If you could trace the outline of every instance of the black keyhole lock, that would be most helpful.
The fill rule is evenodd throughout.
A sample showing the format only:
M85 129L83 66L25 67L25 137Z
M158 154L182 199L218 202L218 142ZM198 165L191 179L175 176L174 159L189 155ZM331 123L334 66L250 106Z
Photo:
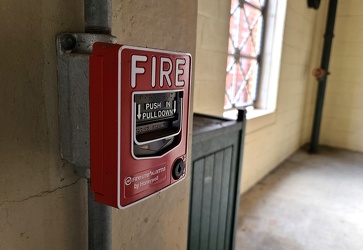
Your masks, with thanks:
M183 175L185 167L185 165L182 159L178 159L174 164L172 171L172 175L175 180L177 180Z

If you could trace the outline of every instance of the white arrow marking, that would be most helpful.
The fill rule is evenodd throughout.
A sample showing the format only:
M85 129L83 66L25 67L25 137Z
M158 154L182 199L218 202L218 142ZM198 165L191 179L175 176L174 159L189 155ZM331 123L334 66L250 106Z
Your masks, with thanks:
M175 114L176 110L176 101L174 99L174 110L173 110Z
M137 116L139 120L141 118L140 105L139 103L138 105L138 113Z

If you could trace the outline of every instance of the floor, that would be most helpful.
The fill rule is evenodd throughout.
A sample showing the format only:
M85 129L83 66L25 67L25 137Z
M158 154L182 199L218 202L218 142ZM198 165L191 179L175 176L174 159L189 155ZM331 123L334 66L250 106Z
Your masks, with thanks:
M344 150L329 148L320 148L319 154L311 155L304 150L299 150L280 166L243 196L241 198L236 246L237 250L345 250L363 250L363 154Z

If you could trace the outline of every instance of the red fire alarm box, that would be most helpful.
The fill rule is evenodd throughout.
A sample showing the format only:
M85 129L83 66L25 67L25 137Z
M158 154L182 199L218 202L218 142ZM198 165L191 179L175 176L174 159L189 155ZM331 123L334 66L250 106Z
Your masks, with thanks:
M149 196L181 181L186 176L186 167L191 67L191 58L190 54L104 43L94 43L93 52L90 58L90 131L91 161L91 187L96 201L118 208L124 208Z

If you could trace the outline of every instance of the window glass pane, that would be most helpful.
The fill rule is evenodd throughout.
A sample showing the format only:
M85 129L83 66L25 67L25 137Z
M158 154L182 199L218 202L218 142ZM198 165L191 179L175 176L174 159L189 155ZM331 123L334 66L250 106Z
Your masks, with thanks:
M252 35L256 44L257 54L260 54L262 40L263 28L263 18L261 14L258 18L258 20L254 29Z
M259 70L259 56L261 51L263 22L262 9L266 1L256 0L232 0L231 3L230 34L228 48L226 83L225 109L241 106L245 106L252 105L256 98Z
M248 36L246 41L241 45L241 53L242 55L256 57L257 55L257 51L258 51L255 47L255 43L252 37L250 36Z
M249 3L250 3L255 6L258 7L259 7L263 6L264 2L265 1L259 0L244 0Z

